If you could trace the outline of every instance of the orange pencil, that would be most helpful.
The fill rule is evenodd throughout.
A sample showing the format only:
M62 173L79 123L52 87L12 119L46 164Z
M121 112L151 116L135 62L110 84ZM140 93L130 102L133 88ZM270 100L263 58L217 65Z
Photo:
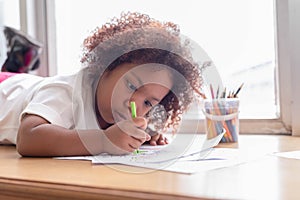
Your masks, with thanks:
M230 134L229 128L228 128L226 123L224 122L226 121L222 121L222 124L226 132L224 135L225 136L226 135L229 140L232 140L232 138ZM214 108L217 113L216 114L220 116L222 114L220 110L218 104L217 106L217 102L213 104L214 106Z

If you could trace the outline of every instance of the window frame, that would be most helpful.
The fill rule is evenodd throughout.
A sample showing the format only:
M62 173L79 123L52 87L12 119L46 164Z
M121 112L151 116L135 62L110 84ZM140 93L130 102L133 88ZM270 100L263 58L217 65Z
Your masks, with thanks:
M23 32L27 33L36 39L43 44L43 50L40 57L41 57L40 62L41 60L40 66L44 66L37 69L37 74L41 76L48 76L55 75L57 71L56 65L57 61L55 49L56 49L56 31L54 5L54 1L44 0L30 0L22 1L24 0L19 0L20 8L20 25Z
M300 81L297 76L300 72L299 66L300 62L299 50L300 45L298 37L300 30L297 20L300 17L296 10L300 10L300 3L296 0L274 0L275 9L275 42L276 48L275 65L275 77L276 81L275 85L276 101L280 110L278 119L240 119L240 133L244 134L282 134L300 136L300 123L296 123L300 120L300 113L295 111L300 110ZM20 0L21 23L21 27L24 31L29 32L40 40L44 45L44 49L41 63L44 67L37 74L44 76L50 76L55 75L57 71L56 66L56 37L54 5L55 1L49 0L32 0L24 1ZM200 132L204 132L204 125L203 120L198 120L190 118L181 126L181 131L186 132L191 132L196 130Z
M296 10L300 11L300 2L296 0L291 0L287 1L283 0L275 0L276 19L276 47L277 51L276 55L277 61L276 71L277 81L277 86L276 86L278 93L277 95L279 99L280 105L281 110L279 119L281 120L284 126L293 136L300 136L300 124L298 123L300 120L300 80L297 76L297 74L300 74L300 70L298 66L300 65L300 60L299 56L300 50L300 43L298 37L300 33L300 24L298 20L300 16Z

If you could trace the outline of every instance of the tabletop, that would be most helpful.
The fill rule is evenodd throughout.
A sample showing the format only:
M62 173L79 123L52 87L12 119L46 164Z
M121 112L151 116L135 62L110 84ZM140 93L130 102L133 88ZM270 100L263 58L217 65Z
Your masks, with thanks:
M284 158L269 155L244 163L234 166L191 174L183 174L158 170L145 173L134 167L118 165L93 165L90 161L68 160L59 160L51 158L39 158L21 157L17 152L14 146L0 146L0 199L51 199L55 198L68 199L169 199L300 199L300 193L299 187L300 183L300 160ZM240 135L238 143L221 144L216 147L233 148L237 148L250 154L265 152L278 152L300 150L300 137L287 136L281 135Z

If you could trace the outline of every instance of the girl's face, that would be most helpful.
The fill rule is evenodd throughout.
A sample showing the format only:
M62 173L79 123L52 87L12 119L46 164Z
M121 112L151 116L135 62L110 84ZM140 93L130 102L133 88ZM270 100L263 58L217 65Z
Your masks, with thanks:
M153 106L157 105L168 93L172 87L173 83L169 70L161 65L152 63L143 65L129 64L126 63L121 65L109 72L105 72L99 81L96 93L96 108L98 108L98 120L102 128L106 128L108 124L112 124L122 120L131 119L130 106L130 102L132 101L136 102L137 116L145 116Z

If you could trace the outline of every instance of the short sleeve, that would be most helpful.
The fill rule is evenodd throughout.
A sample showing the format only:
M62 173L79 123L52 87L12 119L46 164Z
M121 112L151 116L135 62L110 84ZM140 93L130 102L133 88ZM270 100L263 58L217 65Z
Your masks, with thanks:
M70 85L63 83L54 83L42 87L37 90L33 95L29 102L21 114L21 118L26 114L32 114L37 115L43 118L52 124L58 125L63 127L68 128L72 127L73 123L72 100L72 93L73 89Z

